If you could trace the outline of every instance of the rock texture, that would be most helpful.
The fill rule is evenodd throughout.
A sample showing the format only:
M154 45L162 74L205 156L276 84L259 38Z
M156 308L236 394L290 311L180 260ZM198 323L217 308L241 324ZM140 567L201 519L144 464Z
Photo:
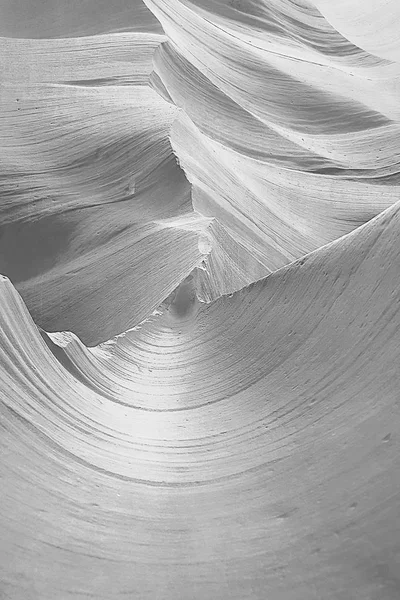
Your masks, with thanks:
M400 370L400 177L400 14L397 1L323 0L153 0L122 2L27 3L21 0L2 5L0 86L0 510L0 598L16 600L102 600L132 598L143 600L398 600L400 593Z

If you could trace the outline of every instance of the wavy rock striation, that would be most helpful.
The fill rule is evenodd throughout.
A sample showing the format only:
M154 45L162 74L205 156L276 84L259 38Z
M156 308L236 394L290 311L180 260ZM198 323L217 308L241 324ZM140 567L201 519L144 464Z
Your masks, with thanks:
M5 2L2 33L0 163L0 383L0 597L25 600L138 598L143 599L397 600L400 592L399 375L400 344L399 237L400 76L397 2L343 0L151 0L109 4L76 3L75 12L61 2L51 5L55 20L45 16L46 2L33 8L19 0L14 7Z

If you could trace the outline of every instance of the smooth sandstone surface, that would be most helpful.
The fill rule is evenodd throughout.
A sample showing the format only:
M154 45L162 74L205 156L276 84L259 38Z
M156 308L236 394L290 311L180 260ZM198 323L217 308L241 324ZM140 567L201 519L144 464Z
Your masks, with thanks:
M396 0L337 0L152 0L124 2L25 3L1 2L0 15L0 367L0 600L146 599L151 600L397 600L400 596L400 245L400 36L400 15Z

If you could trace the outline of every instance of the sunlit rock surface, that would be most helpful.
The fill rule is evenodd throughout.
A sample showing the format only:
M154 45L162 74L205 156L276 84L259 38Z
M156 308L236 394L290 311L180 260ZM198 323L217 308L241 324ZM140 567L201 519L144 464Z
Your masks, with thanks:
M400 9L396 0L144 0L101 2L26 2L2 2L0 15L0 295L0 598L16 600L116 599L397 600L400 596L400 371L400 174Z

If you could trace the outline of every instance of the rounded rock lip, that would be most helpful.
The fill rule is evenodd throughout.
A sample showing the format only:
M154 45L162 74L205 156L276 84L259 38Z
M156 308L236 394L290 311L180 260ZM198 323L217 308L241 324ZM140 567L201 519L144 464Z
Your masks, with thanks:
M190 319L191 321L197 312L200 303L197 296L195 281L195 277L192 272L188 277L186 277L164 302L162 306L168 311L170 317L175 320L182 321Z

